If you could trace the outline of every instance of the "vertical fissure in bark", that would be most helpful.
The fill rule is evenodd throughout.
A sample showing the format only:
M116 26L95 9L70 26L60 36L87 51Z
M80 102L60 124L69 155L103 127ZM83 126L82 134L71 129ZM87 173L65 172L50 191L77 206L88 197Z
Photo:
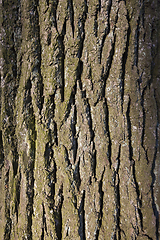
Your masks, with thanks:
M104 44L106 37L109 33L110 29L110 26L109 21L111 8L112 4L112 0L110 0L108 1L107 10L107 26L105 28L103 36L101 42L99 49L100 55L99 63L101 64L102 55ZM99 0L99 1L100 11L101 9L101 0Z
M32 163L31 166L27 166L29 167L26 173L27 185L27 189L26 193L28 200L27 206L26 206L27 222L27 233L29 238L32 238L32 222L33 208L34 192L34 174L33 170L34 168Z
M16 22L14 28L14 41L15 49L17 54L16 58L17 56L17 75L16 79L17 85L17 89L18 89L20 77L21 76L22 60L22 54L24 54L20 51L22 44L22 22L21 5L21 1L19 0L17 1L17 5Z
M34 167L35 161L36 145L36 141L37 135L35 127L35 117L32 102L31 90L32 86L30 78L27 81L25 89L26 89L24 98L23 103L23 107L24 121L26 125L28 133L28 139L30 143L29 156L26 152L27 159L24 159L24 163L26 175L27 187L26 191L27 199L28 199L26 208L27 224L27 234L29 238L32 238L32 220L33 210L34 190Z
M96 155L97 152L95 148L95 144L93 141L93 147L91 155L92 155L92 163L91 161L92 175L94 176L95 180L97 180L96 173L96 166L97 160L96 162L97 154Z
M57 124L58 123L54 122L54 140L56 144L57 147L58 145L58 135Z
M74 11L73 4L73 0L68 0L68 6L69 16L70 22L72 29L73 39L74 37L74 33L75 29L74 22Z
M114 40L115 41L111 42L111 49L109 55L109 57L108 57L106 62L105 69L102 68L102 72L101 76L103 83L104 81L103 85L102 92L102 97L105 97L106 95L106 90L105 92L106 86L106 84L109 74L112 64L113 58L115 51L116 36L115 32L116 26L118 19L118 14L119 8L117 9L116 14L114 25L113 32L110 32L110 25L109 18L111 10L112 5L112 1L113 0L109 1L108 10L108 30L106 34L104 36L104 42L107 35L108 34L113 34L114 38ZM100 47L100 64L101 62L101 61L103 46L102 49ZM96 103L95 104L95 105L99 102L100 98L101 97L99 97Z
M12 64L12 70L13 76L16 80L17 76L17 53L15 49L14 36L14 32L11 36L12 42L13 40L13 45L10 50L12 51L12 55L13 61L12 59L13 63L12 62L13 66Z
M63 185L62 183L59 189L58 196L58 204L54 207L54 211L55 223L56 231L58 239L59 240L63 239L62 238L62 207L64 198L63 193Z
M71 166L71 162L70 162L67 148L64 146L63 145L64 149L64 153L65 163L65 170L70 170L72 165Z
M5 174L5 178L4 182L5 186L5 218L6 220L4 232L4 239L6 240L10 239L11 232L12 226L12 220L10 214L10 199L9 184L9 172L10 170L8 165L8 168Z
M140 26L139 28L140 22L140 16L139 16L136 24L137 26L135 32L135 41L134 45L135 43L134 48L134 64L137 68L138 64L138 57L139 43L139 36Z
M139 41L140 27L142 26L144 29L144 10L145 12L144 0L140 3L140 7L139 14L138 18L136 22L135 38L134 47L134 63L133 65L137 67L138 67L138 63L139 57L138 58L139 48ZM138 73L139 75L139 71L138 69ZM145 34L144 37L145 39Z
M95 13L94 18L94 34L97 39L98 33L98 22L97 17L98 19L98 13L100 10L100 6L101 5L97 4Z
M17 221L18 224L18 219L19 213L18 215L19 212L20 198L21 182L21 168L19 168L19 175L17 181L16 188L16 192L15 205L15 209Z
M45 160L45 168L47 176L46 177L46 181L49 187L49 191L47 193L47 198L49 207L53 212L54 202L55 190L56 174L56 167L55 162L53 156L52 143L52 139L51 142L49 142L46 144L44 156Z
M91 111L89 101L87 98L84 100L84 104L86 105L86 117L88 121L88 125L90 130L91 142L94 142L94 132L92 128L92 122Z
M143 16L145 16L144 12L145 14L145 9L144 0L142 0L142 4L140 13L142 21L142 27L144 28L145 17Z
M110 166L110 170L111 168L112 163L111 158L111 150L112 144L110 135L109 122L109 112L106 97L104 102L105 114L105 124L106 130L108 137L108 144L107 155Z
M77 155L78 145L78 143L76 135L76 128L77 118L77 114L76 105L74 105L74 111L73 115L71 119L71 124L72 138L72 142L71 140L72 144L73 156L74 163L75 163Z
M153 160L152 167L151 171L152 181L150 188L151 188L152 206L153 210L155 218L156 218L156 229L155 233L156 237L156 240L159 240L159 209L158 211L155 199L155 195L154 186L156 179L155 173L154 173L156 161L159 159L157 159L158 145L158 134L159 120L159 116L158 105L156 97L156 93L155 92L157 90L154 90L154 95L155 100L156 104L156 109L157 121L155 135L156 133L155 142L155 150Z
M17 70L18 68L17 73L17 87L18 85L20 80L22 67L22 62L23 64L22 57L22 52L21 55L20 54ZM17 88L18 90L18 87Z
M62 32L63 33L60 33L57 39L59 51L58 58L58 77L57 75L58 79L57 78L58 82L58 85L60 89L61 96L61 100L63 103L64 99L64 94L65 80L65 76L64 78L65 74L64 73L65 71L64 66L65 68L64 62L65 64L65 52L64 37L66 33L66 18L65 21L63 25Z
M44 226L42 226L42 227L41 240L44 240Z
M79 60L77 69L76 70L76 80L78 81L79 87L81 90L82 92L82 85L81 76L83 72L83 62L80 60ZM75 91L77 88L77 84L75 85L76 87ZM76 94L76 91L75 92ZM83 96L82 97L83 99Z
M63 148L64 146L65 156L65 165L66 163L65 171L67 174L68 179L70 184L70 190L72 194L72 202L76 210L77 208L77 197L75 187L78 187L76 186L80 184L78 183L77 185L77 177L75 182L74 177L76 176L74 175L72 165L69 159L69 156L67 148L64 145Z
M79 191L81 183L80 172L80 165L79 167L80 163L80 157L76 165L75 164L75 168L73 174L73 178L75 182L78 192Z
M112 187L113 185L114 189L114 195L115 201L114 218L115 225L114 227L111 239L115 240L118 236L118 239L121 239L120 221L120 195L119 184L120 180L119 175L120 159L121 153L121 143L119 146L119 150L118 155L116 161L117 163L115 168L113 168Z
M135 210L137 214L135 215L139 217L141 230L143 231L143 215L141 209L142 205L142 201L141 199L139 187L138 183L136 179L135 163L134 159L132 162L132 171L135 187L135 188L137 196L137 205ZM137 220L137 229L138 227L138 218Z
M64 123L68 118L71 112L72 106L75 105L75 100L76 88L76 84L75 84L72 89L72 90L69 101L68 100L67 106L64 117L61 123L60 128L62 127Z
M126 114L128 130L129 147L129 152L130 166L131 172L133 176L134 184L137 197L137 205L135 211L135 215L139 217L141 229L143 230L143 217L141 209L142 205L142 201L140 196L140 192L138 183L136 179L135 162L135 160L133 158L133 154L132 139L131 141L132 135L131 129L130 112L130 108L131 100L129 95L129 99L128 106ZM138 230L135 230L135 234L136 232ZM136 220L138 221L138 219ZM136 223L138 224L138 222ZM138 225L137 226L138 229Z
M41 118L45 117L45 121L47 121L47 127L49 130L50 142L52 146L55 142L55 144L58 145L58 135L57 124L54 120L55 114L55 104L54 100L56 92L56 89L52 95L49 95L49 99L47 104L48 110L45 116L44 116Z
M151 43L151 56L152 58L150 66L150 72L151 76L149 80L148 79L149 88L152 82L153 82L154 74L154 70L156 63L155 61L157 61L156 59L158 51L159 51L158 48L158 41L157 39L159 38L158 34L158 30L156 30L157 20L158 20L156 16L155 15L152 19L151 26L151 34L150 32L151 36L150 35ZM153 9L156 7L154 6L155 2L153 2ZM159 3L156 4L159 5Z
M13 138L15 139L12 140L14 144L13 145L13 149L15 150L12 151L13 157L12 165L13 167L13 172L14 176L13 174L14 178L17 174L18 169L18 165L19 155L17 149L17 139ZM14 134L15 136L15 131Z
M53 25L58 33L57 24L56 13L59 1L60 0L50 1L48 0L48 7L44 13L45 13L49 10L50 11L49 14L49 27L48 31L49 29L48 34L48 45L52 44L51 43L51 36L52 36L51 32L51 28ZM50 5L50 9L49 7Z
M81 240L86 240L85 229L85 212L84 208L85 198L85 190L83 190L83 194L81 200L80 206L78 210L79 219L80 221L80 225L78 231L79 235Z
M129 157L130 163L132 166L133 158L133 149L131 139L132 134L131 132L131 128L130 113L130 108L131 100L129 95L129 98L127 110L126 114L127 124L128 135L129 145Z
M79 43L78 56L76 56L80 59L79 60L81 66L81 60L80 60L82 56L83 48L85 37L85 23L87 18L88 8L87 4L87 0L84 0L84 9L83 14L81 18L79 18L78 23L78 36L80 40ZM81 73L82 75L82 70L84 69L80 68ZM78 80L80 79L79 77Z
M99 232L102 224L103 212L103 199L104 193L102 189L103 185L103 179L105 171L105 166L104 169L102 173L101 178L99 182L99 190L98 188L99 196L99 201L100 209L98 213L97 226L96 224L95 234L95 238L93 239L98 240L99 238Z
M33 89L33 91L32 95L34 96L34 100L39 110L40 115L42 110L44 101L43 92L43 80L41 72L41 48L40 30L40 26L38 9L38 2L40 1L36 1L32 3L32 4L29 8L29 28L30 32L28 34L32 40L33 41L32 48L32 52L31 54L34 59L32 62L31 73L31 81Z
M140 74L138 79L137 80L139 93L141 97L141 106L142 104L142 93L144 92L141 92L141 84L142 82L143 70L141 74Z
M113 58L115 51L115 45L116 39L116 35L114 35L114 40L111 45L111 49L109 54L109 58L108 56L107 60L104 73L102 77L102 78L104 82L104 87L102 91L102 96L105 97L106 95L105 88L106 90L106 83L111 69Z
M125 80L126 64L128 55L128 51L130 38L131 30L130 25L130 21L128 11L127 12L127 17L126 15L128 23L127 36L126 45L125 50L122 57L122 72L120 85L121 99L121 105L122 111L123 113L123 109L124 95L124 85L125 81L123 80Z
M93 175L96 180L96 152L94 138L95 136L93 128L92 120L91 107L90 109L89 99L87 98L84 99L84 103L86 106L86 117L88 121L88 124L90 132L90 143L92 146L92 151L90 152L91 156L91 163L92 177Z
M2 136L2 132L0 129L0 171L1 171L3 167L4 165L4 155L3 142ZM1 172L0 173L0 179L1 177Z
M41 240L44 240L44 235L45 237L44 230L46 233L48 237L47 227L46 220L46 214L45 210L44 203L42 203L42 211L43 209L42 218L42 229Z
M146 158L147 164L149 163L148 155L147 154L147 150L145 149L144 142L145 130L146 116L144 105L144 99L145 91L147 90L147 86L143 89L141 97L141 103L143 115L143 124L142 129L141 144L142 148L144 149Z
M45 169L49 170L51 166L51 162L53 158L53 152L51 144L53 144L49 142L46 144L44 156L45 160Z
M44 93L44 88L43 79L41 71L41 67L42 53L42 48L41 41L40 32L40 28L39 13L37 8L39 4L39 0L38 1L38 3L36 8L37 20L37 25L38 39L39 53L38 57L39 61L38 66L38 70L40 78L39 80L40 88L39 86L40 90L39 89L40 93L40 94L38 102L40 101L39 105L40 113L41 116L41 112L43 108L44 100L43 91Z
M46 0L47 6L49 6L49 0Z
M12 151L12 157L13 155L12 163L13 173L13 177L14 179L17 174L18 169L18 165L19 155L17 149L17 138L15 134L15 126L11 124L9 128L10 130L10 135L8 130L8 133L8 142L10 142L9 139L10 137L11 141L11 146L13 150ZM12 121L14 121L13 118Z

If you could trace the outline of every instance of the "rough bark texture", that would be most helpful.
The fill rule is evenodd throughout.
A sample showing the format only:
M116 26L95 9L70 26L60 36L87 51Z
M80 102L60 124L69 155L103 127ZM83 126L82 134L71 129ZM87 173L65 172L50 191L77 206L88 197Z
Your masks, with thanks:
M159 19L160 5L159 0L129 0L123 1L111 0L0 0L1 40L1 54L0 65L1 69L0 108L1 113L0 124L0 231L1 239L31 239L35 240L64 239L82 240L89 239L101 240L116 239L159 240L160 174L160 32L160 23Z

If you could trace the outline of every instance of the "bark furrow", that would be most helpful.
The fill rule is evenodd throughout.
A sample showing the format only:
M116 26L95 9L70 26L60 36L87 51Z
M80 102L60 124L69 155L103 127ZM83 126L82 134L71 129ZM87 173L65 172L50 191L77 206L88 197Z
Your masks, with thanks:
M159 239L160 176L160 113L160 72L159 68L160 58L160 29L159 18L160 4L158 0L152 1L83 0L14 0L1 0L0 5L0 24L1 28L0 39L0 113L0 186L1 190L0 203L0 235L4 240L15 239L79 239L83 240L88 239L100 240L105 239L138 239Z

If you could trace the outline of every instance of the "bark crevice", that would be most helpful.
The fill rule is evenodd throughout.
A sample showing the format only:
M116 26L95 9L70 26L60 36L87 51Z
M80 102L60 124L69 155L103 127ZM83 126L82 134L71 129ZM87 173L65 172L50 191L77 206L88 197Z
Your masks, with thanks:
M156 104L156 109L157 121L155 135L156 133L155 142L155 149L152 165L151 174L152 178L152 182L150 187L151 189L152 205L153 210L155 218L156 218L156 231L155 229L156 240L160 239L159 238L159 209L158 211L155 199L155 192L154 187L156 179L156 176L154 172L155 168L155 164L157 160L158 144L159 146L158 141L158 135L159 119L159 113L157 101L156 94L156 93L154 89L154 97Z

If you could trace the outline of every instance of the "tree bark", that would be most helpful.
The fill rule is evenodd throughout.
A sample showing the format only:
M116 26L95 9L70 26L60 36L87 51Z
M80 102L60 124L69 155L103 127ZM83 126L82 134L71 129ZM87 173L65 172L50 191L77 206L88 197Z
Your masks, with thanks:
M160 2L151 0L147 1L87 0L0 0L0 7L1 36L0 61L1 73L0 102L0 208L0 234L3 239L49 239L93 239L97 240L110 239L135 239L140 240L159 239L160 176L160 34Z

